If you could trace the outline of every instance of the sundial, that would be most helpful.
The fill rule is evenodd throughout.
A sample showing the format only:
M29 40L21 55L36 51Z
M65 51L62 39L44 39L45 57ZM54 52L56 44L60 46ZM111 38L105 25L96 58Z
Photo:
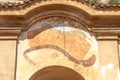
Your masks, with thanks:
M60 19L59 17L53 20L48 20L52 18L50 18L46 19L46 21L44 20L39 23L28 30L27 35L28 40L27 40L30 47L30 48L25 50L23 54L26 60L31 64L35 65L36 63L26 55L29 54L29 53L37 50L46 49L46 50L49 49L47 48L56 50L56 52L54 53L60 52L60 53L65 55L70 60L78 64L80 64L84 66L90 66L94 64L96 60L96 57L94 53L97 49L97 43L95 37L91 34L79 27L77 27L81 25L77 24L75 25L74 26L73 28L71 23L75 24L74 20L73 23L71 20L70 22L66 20L67 21L58 20Z

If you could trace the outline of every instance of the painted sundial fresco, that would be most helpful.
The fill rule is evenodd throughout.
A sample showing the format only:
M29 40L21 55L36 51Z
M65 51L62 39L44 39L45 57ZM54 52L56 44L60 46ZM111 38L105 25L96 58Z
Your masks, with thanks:
M25 70L29 73L32 70L32 72L34 72L32 69L36 66L38 69L42 67L53 65L72 66L75 68L77 64L78 69L79 67L79 66L83 68L87 68L95 66L98 62L98 47L97 42L94 35L90 32L84 27L82 27L82 25L75 21L67 18L61 17L49 17L51 18L46 18L38 22L33 25L26 31L21 34L19 38L18 51L18 69L18 77L20 76L19 73L22 73L22 71L21 69L25 69L23 72L24 73ZM92 72L96 75L97 72L93 70ZM83 73L85 73L84 70ZM24 79L25 80L28 78ZM27 73L26 75L28 75ZM31 73L30 75L32 75ZM18 80L20 79L16 79ZM23 80L22 78L21 80ZM31 65L31 68L30 67Z

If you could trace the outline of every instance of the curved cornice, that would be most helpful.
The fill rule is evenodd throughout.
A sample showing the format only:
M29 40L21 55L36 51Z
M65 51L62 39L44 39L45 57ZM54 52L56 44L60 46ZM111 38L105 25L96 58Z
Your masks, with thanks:
M47 5L52 5L56 4L67 5L75 7L80 9L87 13L87 14L92 15L98 16L101 15L111 15L116 16L120 15L120 10L114 11L114 9L112 10L106 10L108 11L101 10L97 10L88 6L85 5L80 2L68 0L61 0L63 1L59 0L52 0L46 1L48 0L43 1L40 0L36 1L34 3L34 1L30 3L29 4L29 5L24 8L20 7L22 8L16 9L18 8L15 8L11 9L13 8L7 9L8 8L4 9L6 8L1 8L0 15L24 15L28 13L32 10L39 7Z
M50 1L48 0L22 0L24 1L20 0L22 1L16 1L18 2L14 1L10 2L9 0L9 2L7 1L3 3L0 3L0 8L4 9L2 10L7 9L18 9L25 8L27 6L32 5L30 4L44 1ZM120 4L105 4L92 2L91 0L72 0L70 1L75 1L79 3L81 3L94 8L97 9L119 9L120 8ZM53 0L53 1L54 1L55 0ZM67 1L68 0L66 0L66 1Z
M31 25L44 18L54 16L61 16L70 18L79 22L85 27L86 27L92 31L98 36L105 35L120 35L120 11L103 11L99 11L82 4L75 1L64 1L64 2L57 0L59 1L49 1L33 4L27 8L14 11L8 10L10 11L0 11L0 36L17 36L19 35L21 31L28 29Z

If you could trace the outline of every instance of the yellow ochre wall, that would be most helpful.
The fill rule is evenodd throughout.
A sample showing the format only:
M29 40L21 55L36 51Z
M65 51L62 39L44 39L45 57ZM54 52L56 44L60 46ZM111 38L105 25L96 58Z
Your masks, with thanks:
M87 77L84 79L89 80L94 79L95 76L96 80L120 80L119 65L119 60L120 48L119 39L118 35L114 35L110 36L104 36L101 38L102 37L97 37L98 46L99 54L99 63L97 79L94 73L92 76L92 71L87 74L87 75L83 73L85 77L86 76L89 75L87 79ZM18 35L14 35L16 37L11 39L11 37L12 35L9 35L10 37L5 38L7 33L7 30L5 34L0 35L0 63L1 61L0 68L0 80L19 80L16 78L17 68L17 59L18 47L17 47L19 43L18 42ZM13 15L17 15L19 16L27 14L28 12L37 7L42 5L51 4L57 4L55 3L65 4L69 5L76 6L81 9L84 10L91 15L96 15L94 16L103 15L115 15L119 16L120 15L120 11L108 11L96 10L90 7L84 5L80 3L78 4L77 2L67 1L54 0L52 1L44 2L40 3L36 3L36 5L33 5L22 10L23 9L19 10L8 11L10 10L4 11L0 11L0 16L2 16L9 15L9 16ZM72 65L68 67L70 68L74 69L73 68L72 64L74 63L67 64L64 62L62 62L61 65L66 66L66 67L71 64ZM33 72L37 72L35 71L39 67L35 67L34 66L35 70L31 70L30 71L29 73ZM41 68L46 66L48 64L43 62L43 63L45 65L41 66ZM0 27L0 32L4 31ZM11 30L11 32L15 32L15 30ZM78 65L77 67L74 65L75 68L78 69ZM28 64L27 69L29 66ZM24 75L23 73L22 75ZM29 74L27 75L29 76ZM22 80L22 78L20 79ZM24 49L24 46L23 47ZM52 62L51 63L52 65Z

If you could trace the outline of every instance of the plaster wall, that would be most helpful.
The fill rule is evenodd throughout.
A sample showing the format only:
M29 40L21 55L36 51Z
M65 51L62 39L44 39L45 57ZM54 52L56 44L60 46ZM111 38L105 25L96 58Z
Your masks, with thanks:
M97 57L97 63L96 63L92 66L88 67L84 67L71 61L61 53L54 50L46 49L41 50L37 50L33 52L31 52L32 54L27 56L29 56L29 57L36 61L37 65L34 65L36 66L30 64L24 59L23 55L24 51L23 53L22 49L25 49L30 47L26 46L27 44L28 46L28 42L24 42L28 40L21 40L22 43L23 41L23 45L19 44L20 48L19 50L15 48L17 47L16 44L17 39L15 40L0 40L0 63L1 61L0 70L0 80L29 80L32 75L39 70L44 68L45 67L49 66L58 65L70 68L70 69L74 70L80 74L86 79L84 80L119 80L118 76L120 75L119 72L119 63L118 54L120 50L120 44L118 48L118 41L113 38L115 40L110 40L105 37L103 40L98 40L99 51ZM62 0L64 1L58 0L53 0L51 1L44 1L40 3L36 3L35 5L31 5L31 6L24 9L18 10L9 11L8 9L7 11L1 10L0 12L0 16L6 15L10 16L11 15L23 16L27 15L30 11L41 6L52 4L62 4L74 6L81 9L82 10L86 10L85 12L92 16L94 15L94 16L115 15L120 16L120 11L105 11L99 10L99 11L77 2L73 1L68 1ZM17 65L17 70L15 71L16 52L18 53L17 58L18 56ZM33 54L38 54L38 52L42 53L37 56ZM22 39L23 38L27 36L21 35ZM8 34L6 33L8 32L0 31L5 33L3 34ZM113 19L115 18L116 20L116 17L112 17ZM118 33L113 30L114 32L118 34ZM5 24L7 23L3 20ZM107 25L111 22L108 22ZM12 32L13 32L12 28L11 31ZM119 20L119 18L118 16L118 20ZM116 22L118 22L117 21L113 21ZM103 32L105 31L104 29ZM6 21L6 18L5 19ZM11 18L10 19L11 21ZM51 53L48 53L49 52ZM15 74L16 73L18 74Z
M63 66L71 69L77 72L85 78L85 80L118 80L119 67L118 56L118 42L116 38L116 37L112 36L112 39L109 39L107 38L111 36L107 36L100 40L98 38L98 48L99 52L95 52L93 51L89 53L94 54L95 54L96 58L96 62L93 65L86 67L80 64L81 63L76 64L76 63L72 61L67 57L63 54L61 54L62 52L57 51L53 49L47 48L49 49L43 48L40 50L41 47L38 46L37 48L33 46L34 47L30 47L30 43L34 43L36 45L41 45L42 43L46 43L50 42L50 44L55 44L55 42L57 46L59 44L63 41L62 40L58 40L58 43L57 40L55 40L59 38L49 38L55 34L50 34L52 31L49 32L49 28L48 30L44 30L41 33L37 34L39 39L35 38L35 39L27 37L27 36L31 30L32 32L30 36L33 36L31 35L36 33L33 31L37 28L38 31L40 27L41 31L42 29L40 23L38 23L30 28L29 30L22 33L19 38L18 50L17 69L17 73L16 80L29 80L32 75L38 71L46 67L51 66ZM40 40L41 42L43 38L43 42L40 43ZM44 75L47 75L43 73L42 75L46 76ZM29 41L29 40L34 40L30 42ZM75 34L74 36L73 40L75 38ZM46 34L48 35L44 35L44 33ZM70 39L71 39L70 35L69 38ZM81 40L78 41L82 42ZM70 46L73 45L72 43ZM72 54L71 51L70 54ZM48 36L47 38L45 37ZM44 42L47 41L49 42ZM87 62L90 63L92 62ZM50 30L52 30L51 28ZM73 34L72 32L71 34ZM68 42L67 40L66 42ZM69 43L71 43L70 41ZM45 36L42 36L43 35ZM45 38L47 39L44 39ZM96 46L97 48L97 45Z
M15 74L14 76L15 70L15 65L16 51L16 40L0 40L0 63L1 61L0 66L0 80L14 80Z
M119 80L118 76L119 70L118 52L118 44L117 40L98 40L99 50L99 64L100 62L99 77L98 75L97 80ZM0 79L5 80L14 80L15 75L14 72L15 68L15 64L16 48L16 40L0 40L0 61L2 62L0 66ZM62 60L62 55L64 59L66 59L66 60L62 62L61 60L59 63L60 64L64 66L69 67L73 69L76 69L76 71L80 71L80 74L84 74L85 73L80 70L83 69L85 69L80 66L73 63L69 61L65 58L64 57L61 53L61 55L57 55L57 56L61 56L61 57L58 57ZM51 61L47 61L40 64L44 64L40 67L42 68L46 66L49 66L53 64L54 60L55 59L53 59L52 63ZM39 71L39 65L35 67L34 66L33 70L29 72L29 73L37 71L37 68ZM57 54L50 54L47 56L52 55L53 58L55 58L56 58L56 55ZM27 67L23 69L26 70L29 66L29 69L30 69L29 65L26 62L27 66ZM90 77L94 77L95 79L95 75L93 74L91 75L90 76ZM56 60L55 62L56 66L58 63ZM25 80L21 78L23 77L21 75L21 77L20 80ZM89 74L85 74L87 75L83 75L85 76L89 76ZM119 51L120 49L120 44L119 46ZM81 69L79 69L79 67L81 67ZM28 76L31 74L27 74ZM45 50L41 51L44 52L44 51ZM91 72L88 70L87 70L87 71ZM86 79L89 80L89 78ZM54 53L54 50L53 51Z
M64 21L64 23L61 23L55 22L52 20L48 22L43 20L43 21L37 23L31 27L26 31L22 32L18 40L19 44L18 45L18 50L17 67L17 71L16 80L29 80L32 75L38 71L41 70L46 67L51 66L61 66L69 68L77 72L82 75L85 79L86 80L91 80L95 79L97 80L99 72L99 64L98 59L99 61L98 52L98 47L97 42L94 36L90 33L81 28L75 28L70 26L72 26L68 21ZM53 18L58 20L55 20L55 21L59 21L61 18L62 17L59 17ZM43 29L47 26L44 24L49 24L50 28ZM87 46L89 47L90 44L90 47L86 53L85 51ZM46 73L41 74L45 76L46 76ZM67 76L63 75L66 77L69 77ZM45 80L47 79L42 79ZM80 36L81 34L81 38Z
M98 40L99 48L99 53L100 57L99 55L100 62L99 60L100 64L100 71L99 74L100 72L99 80L119 80L118 76L119 78L119 68L118 53L118 44L117 40L100 40L99 42Z

